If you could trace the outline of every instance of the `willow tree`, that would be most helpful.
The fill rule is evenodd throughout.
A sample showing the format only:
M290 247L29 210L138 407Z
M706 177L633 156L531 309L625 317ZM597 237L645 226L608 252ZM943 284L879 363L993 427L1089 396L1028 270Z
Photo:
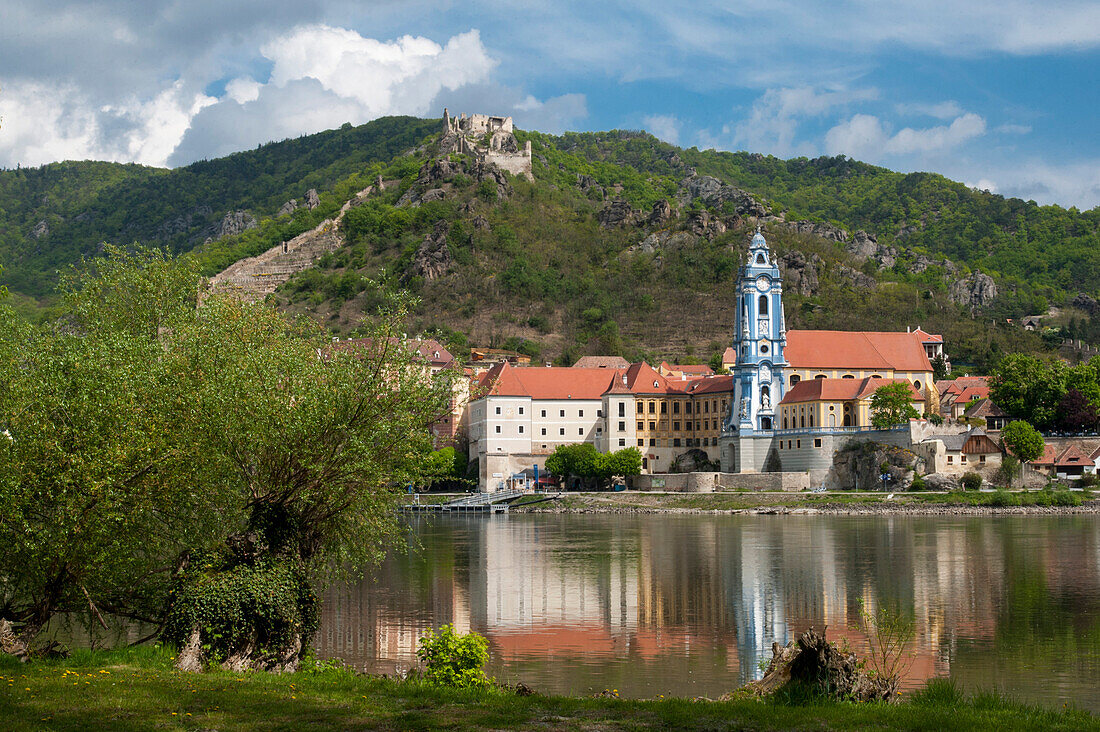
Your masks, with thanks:
M8 310L0 313L0 618L15 625L6 650L25 656L42 628L58 613L81 612L102 622L107 612L153 621L161 611L171 561L202 528L217 525L217 503L195 495L189 477L191 450L176 439L179 425L173 418L185 414L179 378L168 369L157 334L194 311L197 272L159 252L131 254L110 247L107 257L64 278L62 318L39 325L25 323Z
M179 667L194 670L211 661L233 668L295 669L317 625L319 611L318 584L341 572L357 572L379 560L397 527L393 509L397 493L421 479L431 447L430 423L450 411L451 374L434 375L400 333L408 311L401 302L364 325L367 338L336 344L311 320L291 320L269 307L215 297L208 299L189 326L172 332L167 348L175 372L192 375L190 442L197 446L205 486L239 507L236 523L229 525L226 539L216 550L194 553L179 576L166 637L182 646Z

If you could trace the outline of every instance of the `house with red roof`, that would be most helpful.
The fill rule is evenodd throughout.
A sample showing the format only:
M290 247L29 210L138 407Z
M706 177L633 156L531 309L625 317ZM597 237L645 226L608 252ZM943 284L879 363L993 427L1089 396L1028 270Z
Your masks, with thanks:
M964 376L951 380L944 380L936 382L936 386L939 392L941 414L946 418L960 420L966 417L968 409L976 402L989 398L989 386L987 377L981 376Z

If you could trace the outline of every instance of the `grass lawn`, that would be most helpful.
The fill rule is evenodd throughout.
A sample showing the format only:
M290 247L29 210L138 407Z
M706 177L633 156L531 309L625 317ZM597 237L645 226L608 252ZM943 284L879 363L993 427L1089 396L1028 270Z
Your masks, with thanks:
M959 693L917 693L918 700L893 705L829 703L794 705L750 699L727 702L695 701L684 699L637 700L533 696L520 697L504 691L463 691L433 688L424 684L360 676L341 670L286 675L225 673L185 674L171 669L171 654L163 650L147 647L113 652L77 651L70 659L21 665L12 657L0 656L0 728L7 730L301 730L671 730L789 730L855 729L958 730L1100 730L1100 720L1075 710L1049 710L1017 704L991 693L964 699Z

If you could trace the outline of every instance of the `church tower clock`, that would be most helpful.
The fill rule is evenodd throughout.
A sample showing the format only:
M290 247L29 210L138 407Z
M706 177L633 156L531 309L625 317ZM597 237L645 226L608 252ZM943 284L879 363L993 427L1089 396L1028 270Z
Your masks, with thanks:
M788 365L784 356L786 341L785 322L782 301L782 284L779 269L763 235L758 229L751 242L747 261L740 270L735 289L737 307L733 346L737 359L733 372L734 398L723 430L725 438L770 437L775 426L778 403L784 395L783 369ZM762 467L744 464L730 467L735 470L758 470ZM723 465L728 461L723 447ZM756 459L748 459L748 463L758 463Z

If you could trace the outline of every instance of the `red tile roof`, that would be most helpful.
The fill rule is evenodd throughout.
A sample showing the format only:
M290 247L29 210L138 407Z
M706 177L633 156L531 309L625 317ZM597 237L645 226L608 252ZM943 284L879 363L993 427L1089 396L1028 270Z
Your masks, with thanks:
M787 332L787 343L784 353L787 361L792 368L807 369L893 370L907 372L931 371L932 367L926 355L920 338L913 333L897 332L868 332L792 330Z
M1051 466L1055 465L1058 456L1058 452L1055 446L1050 444L1045 444L1042 455L1031 463L1034 465L1045 466Z
M936 386L942 397L951 394L960 394L968 388L983 388L987 390L985 395L987 396L989 387L987 377L981 376L965 376L950 380L937 381Z
M789 389L780 403L785 404L815 401L843 401L868 398L880 387L896 383L908 385L912 401L922 401L920 394L910 382L904 379L888 379L867 377L862 379L837 379L831 378L802 380Z
M668 367L670 370L680 372L686 375L691 375L706 376L711 375L715 372L706 364L685 365L675 364Z
M921 338L922 343L943 343L943 335L929 334L919 327L911 332Z
M609 388L613 379L617 379L621 370L602 368L547 367L518 368L507 363L496 365L485 374L482 384L491 385L490 394L500 396L528 396L534 399L575 399L598 400Z
M722 355L722 364L736 364L737 360L737 355L735 350L731 347L727 347L724 351Z
M1055 463L1056 467L1078 467L1083 465L1092 464L1092 461L1086 453L1081 448L1074 444L1071 444L1062 451Z

